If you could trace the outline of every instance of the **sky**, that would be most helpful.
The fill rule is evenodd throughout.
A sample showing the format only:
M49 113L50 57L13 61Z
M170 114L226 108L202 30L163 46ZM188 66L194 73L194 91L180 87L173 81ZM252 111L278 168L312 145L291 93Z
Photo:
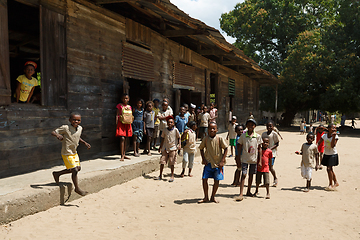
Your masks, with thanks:
M188 14L193 18L198 19L206 24L219 30L225 38L229 43L234 43L236 39L231 37L227 36L225 32L221 31L220 27L220 23L219 19L220 19L222 13L228 12L234 8L236 4L244 0L169 0L181 10Z

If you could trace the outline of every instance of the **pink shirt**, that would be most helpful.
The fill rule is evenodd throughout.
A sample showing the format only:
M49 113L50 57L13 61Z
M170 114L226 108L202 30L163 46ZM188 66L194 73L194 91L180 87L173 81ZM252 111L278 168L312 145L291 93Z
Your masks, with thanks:
M218 109L214 108L209 111L210 117L210 121L212 122L216 122L216 116L217 110Z
M132 109L130 105L125 105L121 103L119 103L116 107L119 111L119 115L122 115L122 108L126 106L130 107L130 110L132 110Z

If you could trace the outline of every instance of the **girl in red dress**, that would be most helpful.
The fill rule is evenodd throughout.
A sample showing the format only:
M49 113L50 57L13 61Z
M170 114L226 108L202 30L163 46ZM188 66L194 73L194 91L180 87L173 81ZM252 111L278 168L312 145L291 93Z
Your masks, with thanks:
M125 137L132 137L132 128L131 124L132 122L129 118L129 112L132 118L132 109L130 105L128 105L129 99L129 95L125 93L122 95L121 102L116 106L117 110L116 121L117 126L116 131L116 136L121 138L120 139L120 147L121 157L120 161L124 161L124 159L130 159L129 157L125 156L126 144Z

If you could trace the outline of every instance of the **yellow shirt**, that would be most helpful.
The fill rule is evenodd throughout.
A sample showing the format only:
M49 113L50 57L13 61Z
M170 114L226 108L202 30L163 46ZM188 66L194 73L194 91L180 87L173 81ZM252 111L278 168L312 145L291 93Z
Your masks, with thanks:
M155 116L159 116L158 115L160 111L160 109L158 108L153 107L153 111L155 112ZM160 119L157 118L154 124L157 125L161 124L160 123Z
M211 163L211 167L214 168L218 167L219 164L222 159L223 155L222 149L227 149L228 145L222 137L216 135L213 139L209 136L204 137L199 147L200 150L206 149L205 154L204 152L205 157L209 164L210 163Z
M36 78L32 77L32 79L30 80L24 75L20 75L17 79L17 81L21 83L20 91L20 95L19 100L23 102L26 102L33 87L38 86L38 82Z

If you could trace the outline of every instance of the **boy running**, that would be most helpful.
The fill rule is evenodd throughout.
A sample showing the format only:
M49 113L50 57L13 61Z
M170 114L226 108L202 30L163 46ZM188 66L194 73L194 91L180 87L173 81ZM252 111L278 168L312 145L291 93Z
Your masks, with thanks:
M208 127L208 136L204 137L199 147L202 159L202 164L205 165L203 171L202 182L204 194L204 198L197 203L213 202L218 203L215 199L215 195L219 186L219 181L224 179L224 172L223 167L225 163L225 158L227 154L227 149L228 145L222 137L216 135L218 130L217 127L217 123L211 122ZM209 200L208 189L208 178L214 178L214 183L211 197ZM204 148L206 150L204 153ZM224 152L221 150L224 149Z
M69 120L70 125L63 125L55 130L51 134L61 141L62 141L62 148L61 152L62 158L66 167L66 169L59 171L55 171L52 173L56 183L59 184L59 179L61 175L66 174L72 173L72 180L74 184L75 188L75 192L84 197L88 192L81 190L78 184L78 180L77 173L81 170L80 161L76 150L79 143L83 143L88 149L92 148L90 144L81 139L82 128L79 124L81 123L81 115L77 113L71 113Z

